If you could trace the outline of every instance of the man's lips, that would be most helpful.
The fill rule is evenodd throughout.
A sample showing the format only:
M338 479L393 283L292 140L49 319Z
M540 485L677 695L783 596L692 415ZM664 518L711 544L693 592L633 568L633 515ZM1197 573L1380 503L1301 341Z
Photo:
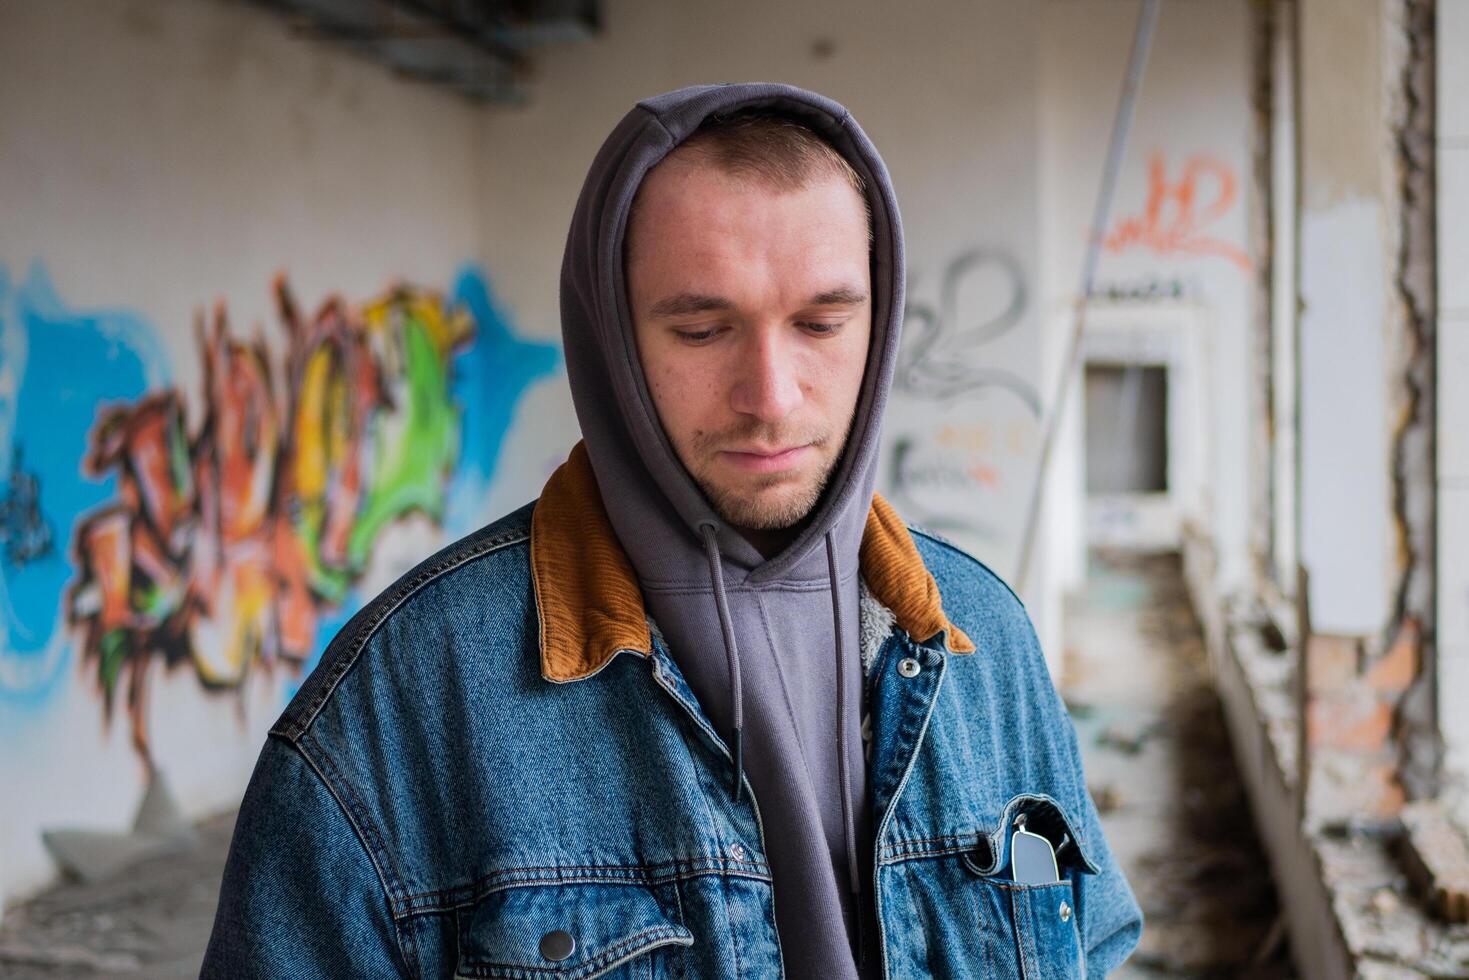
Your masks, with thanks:
M754 473L771 473L787 469L802 461L812 447L808 444L780 450L753 449L749 450L724 450L719 453L721 459L740 469Z

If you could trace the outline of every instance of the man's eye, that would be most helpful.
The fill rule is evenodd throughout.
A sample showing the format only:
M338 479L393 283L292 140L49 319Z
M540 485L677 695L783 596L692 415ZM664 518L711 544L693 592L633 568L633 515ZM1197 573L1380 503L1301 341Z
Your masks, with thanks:
M718 326L697 330L674 330L675 334L682 340L691 344L699 344L706 343L722 332L723 328Z
M838 333L847 321L833 322L805 321L797 324L812 334L819 336L823 336Z

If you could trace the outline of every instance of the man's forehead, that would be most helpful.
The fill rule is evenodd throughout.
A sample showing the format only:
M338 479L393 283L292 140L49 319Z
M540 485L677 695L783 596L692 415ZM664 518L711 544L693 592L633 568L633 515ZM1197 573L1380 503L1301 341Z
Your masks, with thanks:
M806 217L693 213L671 206L642 225L642 243L629 246L627 268L629 299L641 315L656 319L689 316L720 310L778 307L788 310L863 303L871 288L869 255L859 216L835 217L826 209Z
M739 203L758 197L781 198L812 191L837 192L831 196L837 212L849 210L838 201L850 201L852 213L866 215L866 201L840 174L819 172L797 185L785 186L760 176L733 172L704 150L696 148L677 148L646 175L634 197L628 220L628 239L634 238L637 226L653 215L674 211L686 213L692 210L712 214L721 204L738 210Z

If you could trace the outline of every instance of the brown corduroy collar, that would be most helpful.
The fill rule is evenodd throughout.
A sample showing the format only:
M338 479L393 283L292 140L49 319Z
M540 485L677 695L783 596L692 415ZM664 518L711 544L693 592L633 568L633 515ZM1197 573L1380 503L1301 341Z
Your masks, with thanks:
M532 575L538 613L542 676L553 682L575 681L595 674L621 649L649 654L652 643L637 578L608 520L584 443L578 442L567 459L549 479L533 511L530 542ZM894 613L897 624L919 643L945 632L948 650L959 655L976 650L970 638L946 617L935 580L927 570L902 520L881 496L874 494L859 553L859 570L875 598Z

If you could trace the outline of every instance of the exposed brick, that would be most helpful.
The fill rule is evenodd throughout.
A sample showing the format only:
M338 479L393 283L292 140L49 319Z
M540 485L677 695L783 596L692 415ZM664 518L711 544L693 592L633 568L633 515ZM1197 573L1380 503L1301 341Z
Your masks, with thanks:
M1307 670L1307 688L1313 694L1338 692L1350 689L1357 680L1359 660L1359 637L1312 633L1306 644Z
M1416 617L1407 617L1388 651L1368 668L1365 677L1366 683L1380 694L1395 700L1405 692L1417 677L1419 666L1419 653L1421 645L1421 628Z
M1392 711L1389 705L1364 689L1350 694L1312 700L1307 707L1307 740L1312 749L1339 750L1367 753L1378 753L1386 746L1392 727Z

